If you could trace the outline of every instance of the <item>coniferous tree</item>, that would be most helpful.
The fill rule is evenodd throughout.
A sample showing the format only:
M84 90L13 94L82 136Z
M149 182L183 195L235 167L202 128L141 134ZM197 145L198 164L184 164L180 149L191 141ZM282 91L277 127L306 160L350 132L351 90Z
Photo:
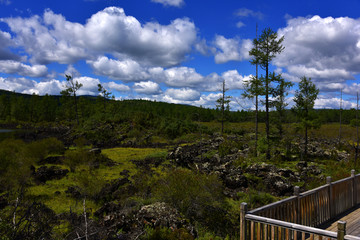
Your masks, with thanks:
M358 116L359 106L359 94L357 91L357 97L356 114L356 143L355 154L354 167L356 167L358 155L359 147L359 120Z
M105 113L106 109L106 102L110 97L111 94L113 94L106 89L100 84L98 84L98 90L103 101L103 109Z
M342 124L342 88L341 90L340 105L339 109L340 113L340 118L339 133L339 138L338 143L340 147L341 144L341 138L342 128L341 130Z
M264 94L264 90L263 81L256 76L252 76L249 81L245 81L244 85L245 89L245 90L242 95L245 98L251 99L255 99L255 147L254 152L256 157L257 156L257 152L258 132L258 127L259 117L258 113L259 103L259 96L263 95Z
M294 99L295 105L293 108L301 122L301 126L304 130L304 138L305 142L304 147L304 154L305 160L307 160L307 156L308 134L308 130L317 126L317 125L313 118L311 117L310 112L313 108L319 92L319 90L313 82L312 84L311 78L307 78L304 76L299 84L299 90L296 90Z
M225 80L223 80L222 85L222 92L221 97L215 102L217 102L216 106L219 111L220 109L221 115L220 119L221 125L221 134L223 134L224 128L224 122L225 122L227 118L226 113L230 111L230 105L229 107L230 100L230 96L226 96L226 91L229 89L226 89Z
M293 86L293 83L287 81L280 75L276 75L273 72L271 77L277 84L276 88L273 89L273 94L274 101L273 99L270 105L276 109L277 117L276 115L275 123L278 130L278 133L281 140L283 137L283 126L282 126L285 121L285 117L286 111L285 109L288 104L286 101L286 96L288 95L287 90Z
M263 88L263 81L260 80L258 76L258 67L259 63L260 62L256 61L252 64L255 64L256 68L256 75L251 77L250 80L245 82L245 90L243 94L243 97L250 99L255 98L255 146L254 153L257 158L258 152L257 154L258 134L258 127L259 117L258 113L259 101L259 96L264 94L263 93L264 89ZM256 40L258 37L258 25L256 25ZM256 51L258 50L258 46L256 43L255 47Z
M76 93L83 85L77 81L74 81L73 77L70 75L64 75L66 76L66 80L67 82L65 86L66 89L62 91L61 90L61 95L66 96L70 96L72 95L74 99L74 102L75 112L77 124L79 124L78 109L77 102L77 98Z
M267 147L266 158L270 160L270 120L269 115L270 103L269 99L271 92L271 88L270 84L275 79L271 79L271 75L269 71L269 67L271 62L276 56L282 52L284 48L282 44L284 37L278 38L278 34L269 28L266 28L259 37L253 40L254 47L250 50L249 55L253 57L250 64L258 64L265 72L264 84L265 92L265 98L266 120L265 119L266 127Z

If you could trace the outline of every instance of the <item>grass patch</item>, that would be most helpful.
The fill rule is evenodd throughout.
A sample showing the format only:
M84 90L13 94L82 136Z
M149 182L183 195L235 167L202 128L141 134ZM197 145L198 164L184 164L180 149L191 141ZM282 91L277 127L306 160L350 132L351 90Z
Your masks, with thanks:
M137 173L138 170L135 164L130 161L133 160L143 160L147 158L165 158L167 154L167 149L151 148L113 148L111 149L106 149L102 150L102 153L109 158L120 165L115 166L111 168L107 167L101 167L99 170L99 174L103 176L105 180L109 180L118 178L121 171L126 170L130 171L130 177Z
M57 214L66 212L70 210L70 207L73 212L82 213L83 210L82 201L78 201L70 197L66 196L65 192L69 186L73 186L76 185L76 179L77 173L69 173L67 176L59 180L52 180L48 181L44 184L31 186L27 189L27 194L36 200L41 200L44 204L50 208ZM96 209L98 207L93 201L87 200L87 208Z
M51 180L46 182L46 184L36 185L30 186L28 189L27 194L37 200L41 200L46 205L57 213L57 214L69 211L71 206L72 212L80 213L83 211L82 206L82 201L76 200L66 195L65 191L71 186L79 186L84 185L79 182L83 174L94 174L101 178L101 183L109 182L120 177L120 172L124 170L130 170L130 176L135 175L138 171L136 165L130 161L133 160L144 160L147 158L160 158L165 160L167 153L167 149L145 148L114 148L110 149L105 149L101 152L118 164L112 167L101 165L98 169L94 170L90 173L88 165L80 165L75 172L69 172L67 176L59 180ZM95 211L99 206L94 202L90 200L87 200L87 208L91 208ZM160 167L151 169L161 175L163 166L159 166ZM45 166L60 166L58 165L48 164Z

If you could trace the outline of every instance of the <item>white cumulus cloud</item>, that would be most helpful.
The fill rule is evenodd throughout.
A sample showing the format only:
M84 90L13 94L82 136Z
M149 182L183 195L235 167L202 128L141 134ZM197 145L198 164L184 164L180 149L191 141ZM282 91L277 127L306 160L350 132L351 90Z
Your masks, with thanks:
M188 88L175 89L171 88L166 90L165 95L166 96L170 99L172 99L182 101L195 101L200 99L200 94L198 91Z
M315 100L315 103L314 108L321 109L339 109L340 105L340 98L333 97L329 97L331 98L321 95ZM345 109L356 108L356 103L342 99L342 108Z
M165 6L169 6L180 7L185 4L184 0L150 0L153 2L160 3L164 5Z
M229 61L241 61L250 59L249 52L251 50L252 46L252 42L250 39L246 39L242 40L237 38L232 38L228 39L223 36L219 35L215 36L214 45L215 46L217 50L215 54L215 62L218 63L225 63Z
M24 78L4 78L0 77L0 89L4 89L5 90L19 92L17 93L31 94L35 93L36 94L43 95L47 94L54 95L59 95L60 91L63 89L63 85L64 83L58 80L53 79L48 81L38 82L35 81L30 79Z
M173 20L169 25L162 25L156 22L150 22L142 24L134 17L126 15L123 9L115 7L109 7L95 14L89 19L85 27L86 29L87 41L92 48L105 52L113 52L125 55L137 61L152 65L169 66L176 65L183 61L185 57L190 51L197 38L197 31L193 22L186 18Z
M285 39L283 44L285 48L283 52L274 59L274 64L278 67L286 69L289 78L293 79L290 75L298 77L305 76L313 78L313 81L321 87L320 90L330 90L325 83L345 83L346 80L351 80L355 79L355 75L360 73L360 19L354 19L346 17L334 18L330 17L324 18L317 16L307 17L289 18L286 27L278 30L279 36L284 36Z
M122 84L119 84L114 82L104 83L105 88L109 88L107 89L112 91L114 90L120 92L125 92L130 91L130 87L126 85Z
M140 64L133 60L127 59L122 61L118 60L110 59L107 57L103 56L94 61L87 61L87 63L91 65L96 74L106 76L113 79L125 81L139 81L146 80L150 78L150 76L147 72L147 70L143 68Z
M135 83L134 86L134 90L138 93L149 95L156 95L160 93L161 93L161 89L159 85L159 84L156 83L151 81L145 81L147 82L143 82Z
M14 41L30 55L30 61L39 64L47 64L52 62L56 62L66 64L71 64L82 59L89 59L99 55L110 54L121 56L121 59L128 59L148 65L169 66L177 65L186 59L187 54L191 52L192 48L196 41L197 37L197 31L194 23L187 18L175 19L167 25L162 25L156 22L140 23L135 17L127 16L122 8L114 7L109 7L96 13L89 18L85 24L76 23L68 21L60 14L56 14L48 9L44 12L43 16L36 15L29 18L1 18L0 20L8 24L14 36ZM0 33L0 42L8 41L9 36L5 33Z
M73 63L80 59L85 58L87 55L85 49L79 45L84 35L84 29L81 24L73 23L66 21L65 18L60 15L55 14L50 10L46 10L43 17L38 16L36 15L30 18L3 18L2 21L8 24L12 32L16 34L15 40L18 46L19 47L23 47L27 53L31 55L31 61L35 63L46 64L53 62L66 63Z
M169 86L172 87L194 87L198 86L204 82L204 78L201 74L197 73L195 69L194 68L184 67L173 67L175 68L171 68L161 71L159 71L155 74L153 76L154 79L157 79Z
M47 67L43 65L36 65L30 66L16 61L10 60L0 60L0 72L6 73L9 74L16 74L24 76L33 77L45 77L48 73Z

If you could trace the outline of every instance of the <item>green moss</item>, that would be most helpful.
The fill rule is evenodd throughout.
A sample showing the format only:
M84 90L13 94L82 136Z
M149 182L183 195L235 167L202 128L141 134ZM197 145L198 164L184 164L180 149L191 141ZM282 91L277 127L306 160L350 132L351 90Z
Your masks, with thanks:
M165 158L167 154L167 150L163 149L153 148L114 148L110 149L106 149L102 150L102 153L112 160L120 165L110 168L106 167L102 167L100 170L106 179L114 179L122 170L126 170L130 171L130 176L134 175L137 171L136 165L130 161L133 160L142 160L146 158L154 157L158 157Z
M32 198L36 200L41 200L44 204L50 208L57 214L66 212L70 210L77 213L81 213L83 210L82 202L78 202L78 201L66 195L65 191L67 190L69 186L73 186L76 185L76 174L69 174L68 176L59 180L51 180L46 182L46 184L32 186L27 189L27 195ZM96 209L98 207L93 201L87 200L87 208Z
M145 148L113 148L111 149L104 149L102 153L117 163L117 165L110 167L102 165L97 169L90 171L89 166L83 164L83 165L78 166L75 172L69 172L64 178L57 180L51 180L41 185L32 185L27 190L27 195L32 198L41 201L58 214L60 213L67 212L70 210L77 213L82 213L83 210L82 201L76 200L71 197L66 195L65 191L71 186L79 186L93 192L92 186L94 183L83 177L89 175L97 176L97 178L101 184L97 186L96 191L100 189L102 185L120 177L120 172L124 170L130 170L130 176L133 176L140 171L130 160L144 160L147 158L158 158L164 160L164 165L169 163L166 159L167 153L167 149ZM158 176L164 175L163 165L156 168L152 167L153 172ZM91 208L95 211L99 206L94 202L90 200L87 200L87 208ZM60 165L48 164L46 166L58 166Z

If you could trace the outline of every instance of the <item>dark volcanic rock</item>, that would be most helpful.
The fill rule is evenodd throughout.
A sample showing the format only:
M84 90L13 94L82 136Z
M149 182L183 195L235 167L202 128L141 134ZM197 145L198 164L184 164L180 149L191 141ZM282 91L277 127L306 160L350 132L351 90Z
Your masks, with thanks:
M256 164L252 165L245 170L246 173L251 173L257 177L261 178L265 186L265 190L273 195L278 196L289 196L293 194L293 186L290 184L289 179L293 180L298 181L298 177L293 171L286 169L280 169L275 166L270 164L263 163L261 164ZM258 184L256 182L252 184Z
M277 174L271 173L264 179L264 183L268 192L269 192L273 195L278 196L291 196L293 193L293 186L285 179L279 175Z
M177 210L162 202L158 202L153 204L144 206L141 208L137 214L137 218L142 222L155 228L160 226L162 227L166 227L174 229L183 228L187 229L189 232L194 234L194 228L184 219L181 216Z
M224 176L224 182L227 188L236 189L242 188L243 189L248 187L248 182L247 178L243 175L241 170L240 169L237 171L235 170Z
M45 166L40 166L33 174L33 176L37 182L41 183L45 183L46 181L56 179L60 179L66 176L69 171L70 170L59 168L61 167L53 166L49 167Z
M157 202L153 204L142 206L140 210L135 210L135 207L123 207L118 204L112 203L107 203L94 214L101 219L100 223L107 231L112 236L116 235L118 239L136 239L143 234L146 227L156 228L157 227L166 227L175 230L181 228L185 229L196 238L197 234L194 227L185 219L179 214L177 210L162 202ZM122 229L122 233L118 234L118 229Z

